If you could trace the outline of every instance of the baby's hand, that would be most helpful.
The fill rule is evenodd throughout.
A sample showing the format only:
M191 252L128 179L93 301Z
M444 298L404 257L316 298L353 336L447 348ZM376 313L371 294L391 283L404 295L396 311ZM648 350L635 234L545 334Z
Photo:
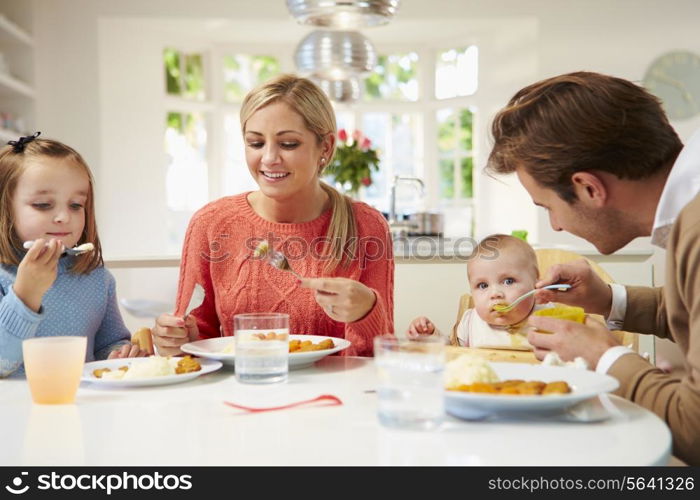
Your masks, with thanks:
M140 349L138 345L134 344L125 344L119 348L115 349L109 354L108 359L134 358L135 357L147 357L150 355L147 351Z
M58 260L63 252L63 245L58 239L51 239L48 243L42 239L37 239L19 264L17 272L17 277L13 286L14 291L18 298L28 307L38 313L44 294L53 284L57 276Z
M426 317L418 317L411 322L407 331L406 334L409 338L416 338L422 335L431 335L435 332L435 328L431 321Z

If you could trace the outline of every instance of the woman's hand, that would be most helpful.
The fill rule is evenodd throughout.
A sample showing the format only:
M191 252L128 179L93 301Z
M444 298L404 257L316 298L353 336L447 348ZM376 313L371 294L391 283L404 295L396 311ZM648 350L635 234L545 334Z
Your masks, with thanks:
M409 338L418 338L422 335L432 335L435 330L435 326L427 317L421 316L422 317L415 318L410 324L406 333Z
M148 352L140 349L138 345L134 344L126 344L110 352L108 359L134 358L135 357L147 357L151 355Z
M178 355L182 353L180 347L184 344L198 339L199 335L196 319L191 314L184 318L167 314L162 314L156 320L156 324L152 331L154 344L157 348L158 355L167 356Z
M599 314L607 317L610 313L612 302L612 290L596 273L584 258L570 263L555 265L549 269L547 277L536 283L535 287L540 288L547 285L562 283L571 285L571 289L561 292L554 290L538 290L535 295L538 303L551 302L558 302L581 307L588 313Z
M377 299L374 291L360 282L346 278L316 278L301 280L300 286L315 290L315 300L324 310L328 316L337 321L348 323L356 321L364 317L374 306Z
M43 239L36 239L18 266L17 275L13 288L16 295L26 306L35 312L39 311L44 294L53 284L57 276L57 264L63 250L63 245L58 239L51 239L48 243Z

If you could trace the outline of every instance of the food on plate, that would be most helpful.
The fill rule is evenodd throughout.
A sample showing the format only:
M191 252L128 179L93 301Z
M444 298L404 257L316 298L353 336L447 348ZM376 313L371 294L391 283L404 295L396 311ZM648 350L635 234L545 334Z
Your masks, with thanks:
M267 332L269 333L258 333L251 336L252 338L256 338L260 340L286 340L289 334L283 333Z
M153 354L154 352L151 329L146 327L143 327L134 332L131 338L131 343L139 346L139 348L149 353Z
M335 345L332 339L325 339L315 343L310 340L293 339L289 341L289 353L296 353L325 350L334 348ZM284 339L287 335L278 333L276 337L274 332L265 333L255 334L255 336L261 340L267 340ZM235 342L232 342L222 349L222 353L231 354L235 352Z
M500 381L497 375L488 362L482 358L468 354L464 354L447 363L445 374L445 385L447 390L463 392L480 393L500 395L549 395L570 393L571 389L566 381L548 382L519 380L515 379Z
M176 374L182 374L187 373L196 372L201 370L201 366L199 362L195 359L188 355L186 355L178 361L175 371Z
M468 354L463 354L446 363L445 378L445 384L448 389L452 389L464 385L470 385L476 383L487 383L498 382L498 377L495 372L487 361L479 357Z
M93 370L93 375L97 378L101 378L104 373L112 371L108 368L99 368L101 369L97 369ZM118 368L118 370L123 371L124 371L128 370L128 366L123 366Z
M332 339L325 339L316 344L309 340L303 340L295 339L290 341L289 346L289 353L298 352L303 352L316 351L328 349L331 349L335 347L334 343Z
M126 380L164 376L195 372L201 370L201 366L198 361L190 356L186 356L182 358L178 358L155 356L151 356L147 358L136 358L127 366L120 367L116 370L111 370L108 368L98 369L93 371L93 375L97 378L113 380Z
M461 392L482 393L486 393L498 395L553 395L570 393L571 389L567 382L563 381L556 381L547 383L540 381L506 380L507 381L493 383L483 382L478 382L448 387L448 390Z

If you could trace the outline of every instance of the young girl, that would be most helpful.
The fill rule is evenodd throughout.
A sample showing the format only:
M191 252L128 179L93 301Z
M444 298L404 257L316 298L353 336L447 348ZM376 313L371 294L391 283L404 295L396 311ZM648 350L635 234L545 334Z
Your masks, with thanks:
M38 138L38 132L32 136L22 137L0 150L0 368L5 375L22 366L22 340L35 337L67 335L85 336L88 340L86 360L147 355L130 343L130 334L122 320L116 300L114 278L104 267L94 214L93 181L88 167L78 152L60 142ZM94 244L94 250L79 256L65 255L63 250L87 242ZM26 241L34 241L26 252L23 247Z

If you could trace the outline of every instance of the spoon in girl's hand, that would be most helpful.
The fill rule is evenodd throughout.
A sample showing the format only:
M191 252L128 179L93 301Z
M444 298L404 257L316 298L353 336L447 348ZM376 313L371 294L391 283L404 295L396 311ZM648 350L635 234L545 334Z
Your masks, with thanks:
M64 248L63 253L70 255L76 256L85 253L93 251L94 247L93 243L86 243L79 245L72 248ZM23 243L23 248L27 249L31 248L34 243L33 239L32 241L27 241Z
M522 295L510 304L497 304L493 306L493 310L499 313L503 313L511 311L515 306L525 299L534 294L537 290L544 289L555 289L559 291L565 291L571 288L571 285L567 284L554 284L552 285L545 286L539 289L534 289Z

